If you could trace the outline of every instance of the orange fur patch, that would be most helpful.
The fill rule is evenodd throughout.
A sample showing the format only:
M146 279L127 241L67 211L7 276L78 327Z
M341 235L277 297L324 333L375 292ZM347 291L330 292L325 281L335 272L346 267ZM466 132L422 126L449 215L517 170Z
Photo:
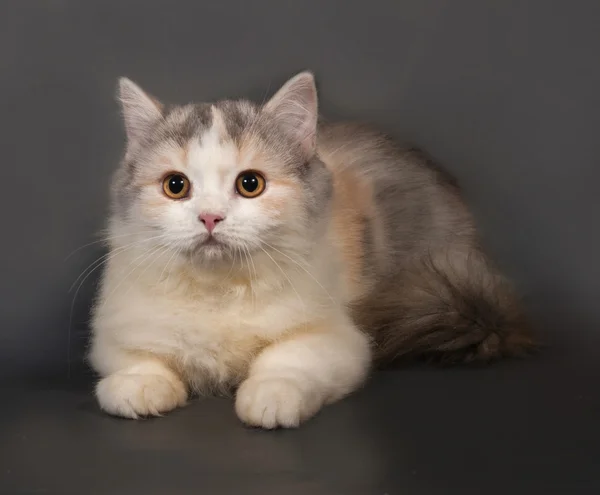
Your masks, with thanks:
M267 182L267 188L271 187L286 188L287 195L280 194L276 197L270 197L264 200L259 197L260 205L261 209L272 216L277 216L284 208L290 197L295 198L301 198L300 184L292 179L285 177L274 175L273 172L278 171L280 167L270 166L271 159L258 145L250 136L241 142L238 154L238 162L243 169L252 169L264 174Z
M374 217L374 206L372 186L359 176L349 174L346 170L343 174L334 169L333 174L334 193L332 213L333 217L333 240L337 245L344 262L342 265L345 271L345 280L352 300L358 299L369 290L370 284L364 275L365 262L364 241L367 227L366 222L372 221Z

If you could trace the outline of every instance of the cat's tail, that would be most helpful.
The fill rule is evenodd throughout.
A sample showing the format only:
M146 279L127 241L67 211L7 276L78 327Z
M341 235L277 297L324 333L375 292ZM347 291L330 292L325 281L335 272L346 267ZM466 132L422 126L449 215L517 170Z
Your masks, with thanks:
M376 343L375 357L381 362L388 362L404 357L421 357L444 364L450 364L491 361L503 357L516 357L528 355L537 348L526 318L508 282L496 272L481 254L428 256L406 266L372 297L371 301L357 309L356 316L363 329L367 327L373 330Z

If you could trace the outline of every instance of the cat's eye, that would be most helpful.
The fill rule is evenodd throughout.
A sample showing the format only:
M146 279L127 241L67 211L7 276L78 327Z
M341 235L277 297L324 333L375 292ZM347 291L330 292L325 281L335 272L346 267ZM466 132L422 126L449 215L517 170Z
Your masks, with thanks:
M238 176L235 184L237 193L246 198L255 198L264 192L266 184L265 178L259 173L255 171L250 170L240 173Z
M162 185L164 194L171 199L184 199L189 195L190 187L189 179L185 175L176 173L168 174L163 180L163 184Z

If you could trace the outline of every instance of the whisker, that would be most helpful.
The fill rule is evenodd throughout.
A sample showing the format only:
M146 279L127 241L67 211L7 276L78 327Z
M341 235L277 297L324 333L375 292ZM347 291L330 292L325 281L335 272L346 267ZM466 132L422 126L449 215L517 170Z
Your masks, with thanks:
M97 244L120 238L125 237L136 235L141 235L155 232L153 231L145 231L143 232L134 232L125 234L121 234L113 236L108 236L86 244L77 248L73 251L65 258L64 263L69 259L75 254L81 250L87 247Z
M248 254L250 258L252 264L252 268L254 273L254 279L257 284L258 285L259 280L257 270L256 272L256 267L251 253L249 249L248 250Z
M162 246L162 248L154 251L151 256L154 256L153 260L145 266L145 268L139 273L137 277L132 284L130 284L123 297L127 294L140 278L148 269L152 265L164 254L168 252L170 246ZM144 262L150 258L150 256L139 263L136 268L139 268ZM164 267L163 270L164 272Z
M250 263L248 255L248 248L244 245L242 246L244 255L245 256L248 269L248 277L250 285L252 306L255 307L255 294L253 282L252 277L252 273L250 267Z
M108 296L105 297L103 303L103 308L108 301L131 274L153 255L164 249L164 245L157 245L159 246L150 247L143 253L130 262L125 268L126 269L135 263L138 259L142 258L141 261L130 270L126 274L113 289Z
M91 274L116 256L144 242L156 239L154 238L150 238L142 241L137 241L113 250L97 259L88 266L77 278L70 288L68 292L71 292L83 275L83 278L78 285L72 300L69 313L69 322L67 335L68 339L67 357L68 365L68 375L70 378L71 368L71 344L73 319L75 304L79 292L87 279ZM155 238L164 237L162 236L158 236Z
M167 278L164 284L164 293L165 295L168 287L168 282L169 282L172 271L172 269L170 269L167 274ZM175 253L175 255L170 258L165 267L165 268L168 267L172 260L182 252L183 248L179 248ZM162 277L162 272L161 274L161 279Z
M132 247L149 241L165 237L164 235L157 236L141 240L135 241L131 243L124 246L119 247L109 251L109 252L98 258L89 265L83 271L72 284L68 291L71 292L81 277L85 275L85 277L86 279L91 273L91 272L86 275L86 272L94 265L99 262L103 260L108 261L108 259L111 259L116 255L123 252L128 250ZM99 267L97 266L92 269L92 272ZM103 262L99 264L103 264ZM82 282L86 280L84 279Z
M165 265L157 281L156 285L158 285L161 281L168 267L171 262L175 257L177 255L181 252L182 248L181 247L176 250L174 250L174 252ZM165 290L166 292L166 288L165 286Z
M230 269L226 276L225 275L224 281L228 281L230 278L232 274L233 270L235 266L236 259L238 247L237 249L237 246L233 248L233 257Z
M255 282L256 281L258 281L258 275L257 273L255 264L250 251L249 248L247 248L248 254L249 257L252 265L252 269L254 273Z
M304 319L305 326L307 325L306 306L304 301L289 277L281 267L269 253L261 246L258 246L271 260L279 269L284 276L299 299L303 307Z
M283 252L266 242L262 241L265 245L287 258L294 263L310 276L317 284L327 295L334 304L337 304L337 302L329 292L311 272L307 269L299 262Z

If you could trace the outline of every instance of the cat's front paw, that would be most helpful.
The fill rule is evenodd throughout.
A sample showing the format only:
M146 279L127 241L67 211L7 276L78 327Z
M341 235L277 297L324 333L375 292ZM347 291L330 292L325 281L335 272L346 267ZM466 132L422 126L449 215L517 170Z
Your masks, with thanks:
M236 413L241 420L248 425L271 429L279 427L290 428L299 426L301 422L313 416L319 409L322 403L320 395L307 384L295 379L286 378L251 377L241 384L237 392L235 404Z
M175 408L184 405L187 399L187 392L184 384L177 379L157 374L136 374L123 372L110 375L99 382L96 389L96 394L101 408L110 414L127 418L136 419L141 416L158 416Z

